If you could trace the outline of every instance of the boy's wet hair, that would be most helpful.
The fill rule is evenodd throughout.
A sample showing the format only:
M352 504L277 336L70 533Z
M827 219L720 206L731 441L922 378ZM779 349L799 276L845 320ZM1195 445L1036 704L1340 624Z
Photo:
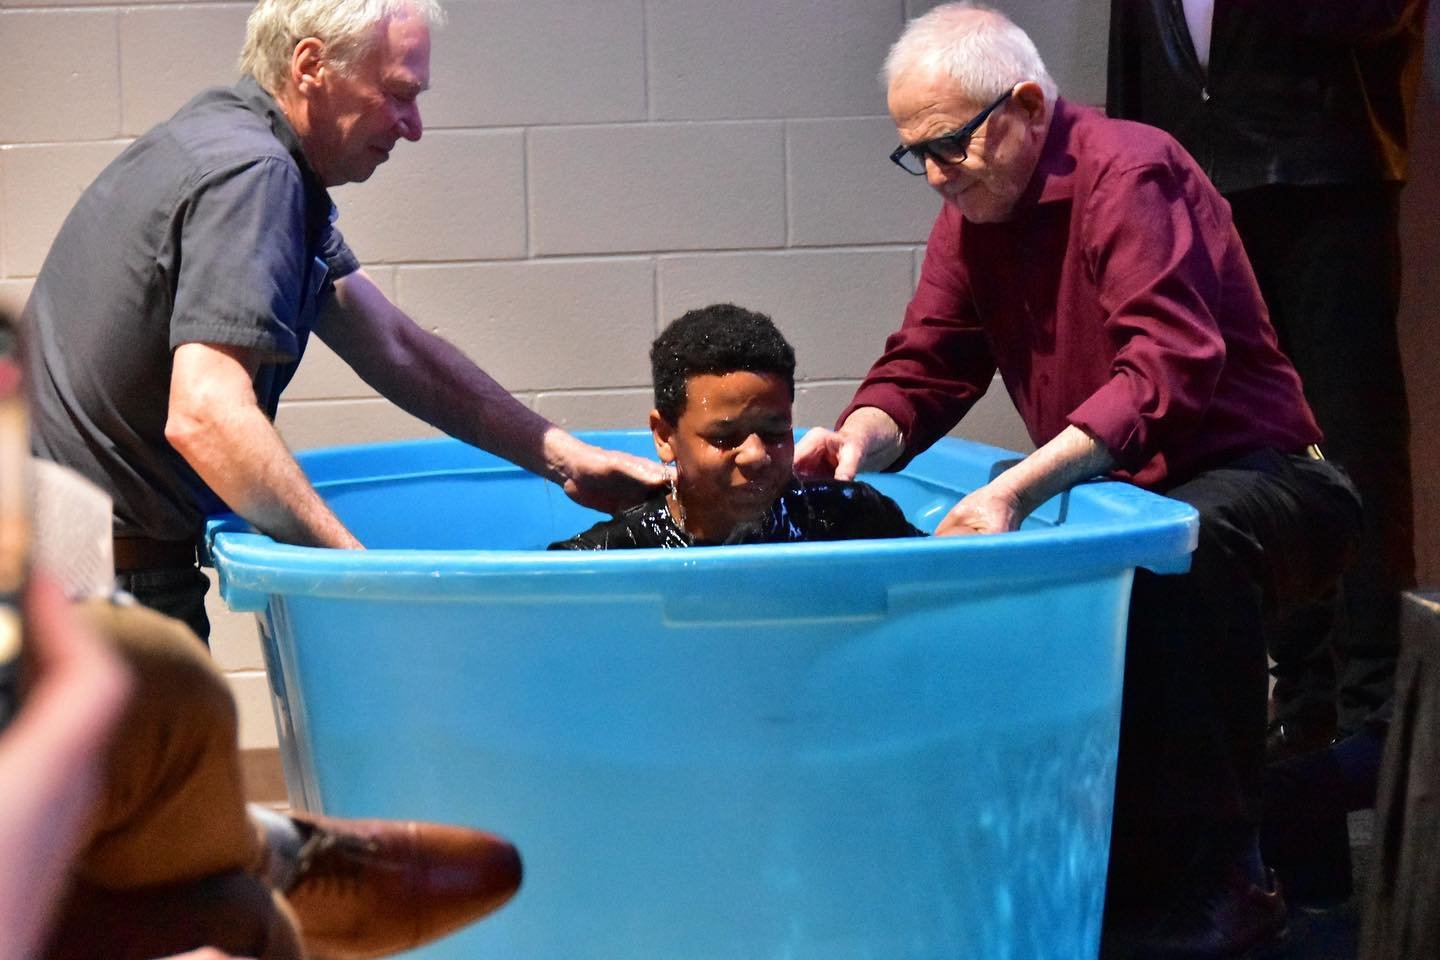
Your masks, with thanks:
M720 303L689 311L668 325L652 344L650 352L655 407L669 423L676 423L686 406L686 381L691 376L709 374L719 375L739 371L777 375L785 381L793 402L795 359L794 350L768 316L727 303Z

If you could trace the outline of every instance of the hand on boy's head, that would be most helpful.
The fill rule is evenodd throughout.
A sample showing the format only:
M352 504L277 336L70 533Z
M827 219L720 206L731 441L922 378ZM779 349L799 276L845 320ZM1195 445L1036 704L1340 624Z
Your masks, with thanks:
M797 475L808 478L821 479L853 480L858 470L863 450L860 441L854 437L823 428L815 428L808 431L796 444L794 456L794 470Z
M860 407L850 413L837 432L815 428L804 436L795 451L795 469L801 475L819 478L833 477L838 480L854 480L858 473L883 470L894 463L904 450L904 440L899 426L889 414L875 407Z

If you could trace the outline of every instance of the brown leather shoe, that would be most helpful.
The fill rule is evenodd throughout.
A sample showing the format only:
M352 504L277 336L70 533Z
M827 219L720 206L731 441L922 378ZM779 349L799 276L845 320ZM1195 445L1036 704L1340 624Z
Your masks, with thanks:
M297 813L292 816L304 837L292 883L284 892L298 919L307 953L316 960L367 960L420 946L456 930L496 910L514 895L521 882L522 870L518 853L508 840L467 828L409 821L347 820Z

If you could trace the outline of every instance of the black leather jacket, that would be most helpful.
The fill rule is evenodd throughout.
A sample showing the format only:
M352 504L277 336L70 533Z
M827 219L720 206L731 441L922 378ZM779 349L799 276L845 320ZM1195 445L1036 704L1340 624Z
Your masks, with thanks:
M1418 88L1427 0L1215 0L1208 71L1200 66L1186 24L1181 0L1112 0L1107 108L1112 116L1145 122L1169 131L1197 160L1224 194L1269 184L1307 185L1405 180L1409 117Z

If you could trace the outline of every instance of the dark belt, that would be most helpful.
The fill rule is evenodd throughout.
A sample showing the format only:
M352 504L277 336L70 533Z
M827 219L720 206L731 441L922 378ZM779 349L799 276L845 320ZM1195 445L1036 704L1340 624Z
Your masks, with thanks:
M114 542L114 560L117 573L123 573L144 570L194 567L197 562L196 545L190 541L167 541L136 537L115 537Z

